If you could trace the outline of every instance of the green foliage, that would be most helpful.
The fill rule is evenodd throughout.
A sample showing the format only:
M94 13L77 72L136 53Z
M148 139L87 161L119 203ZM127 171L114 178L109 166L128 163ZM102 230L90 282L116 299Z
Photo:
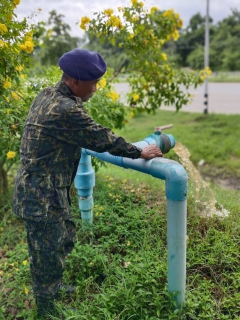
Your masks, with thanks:
M87 29L90 36L97 37L103 42L107 38L112 46L118 46L123 49L126 59L125 63L123 61L116 73L118 74L122 71L131 72L129 82L132 90L129 96L128 101L135 113L142 111L154 111L162 105L175 104L177 110L189 101L190 97L181 87L183 84L187 89L191 85L196 86L204 81L207 74L203 71L199 73L190 72L183 70L174 70L172 64L168 63L166 54L162 50L163 45L166 41L177 40L179 36L178 29L182 26L182 22L178 14L171 10L162 12L156 7L151 8L149 12L145 11L143 2L132 1L132 6L126 7L118 8L119 14L114 16L112 8L99 13L95 13L95 18L91 19L87 17L83 17L81 21L81 29Z
M64 53L69 51L79 46L79 38L75 37L72 37L70 33L71 29L69 25L63 21L64 15L58 13L54 10L49 12L49 17L47 23L43 22L38 23L38 24L35 28L34 36L39 44L38 49L34 56L34 61L39 63L37 71L41 74L41 69L42 65L46 66L57 65L58 60Z
M29 60L29 54L33 51L34 45L32 41L33 27L29 25L25 19L19 21L14 11L16 6L20 2L17 0L13 1L9 0L3 0L0 5L1 16L0 17L0 53L1 57L0 62L0 144L0 192L7 190L7 172L17 158L16 153L18 149L20 136L24 118L26 114L27 104L27 99L25 96L26 91L22 90L20 75L21 71L25 69Z
M233 71L240 70L240 66L239 64L240 58L239 54L240 50L240 11L232 9L232 14L226 18L214 25L212 20L210 17L210 50L209 54L210 62L210 68L214 71L224 70L229 71ZM173 50L170 45L166 44L165 47L166 52L177 54L182 58L177 60L181 66L188 66L194 69L204 68L204 52L205 30L205 18L198 13L193 16L190 20L189 25L186 29L181 31L181 36L175 45Z

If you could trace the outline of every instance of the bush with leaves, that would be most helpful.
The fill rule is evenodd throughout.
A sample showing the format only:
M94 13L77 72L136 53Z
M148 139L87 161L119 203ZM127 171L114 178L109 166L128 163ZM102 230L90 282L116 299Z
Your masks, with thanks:
M179 36L179 30L182 26L182 21L179 16L174 10L162 11L156 7L152 7L149 11L144 8L144 3L137 0L131 0L131 6L127 7L119 7L116 15L113 9L107 9L101 12L94 14L94 18L84 17L81 19L80 28L87 30L88 34L99 37L100 40L108 39L112 45L118 45L123 48L126 58L127 64L123 61L117 73L124 71L130 73L129 81L131 88L131 92L128 97L128 101L134 112L145 111L151 112L163 105L175 104L177 110L187 103L191 100L191 95L181 88L183 84L187 89L191 86L195 87L203 82L209 73L209 69L198 72L190 72L186 70L175 70L173 64L168 62L167 56L162 49L164 43L172 39L176 41Z
M7 173L10 168L17 158L17 153L19 145L19 140L21 132L23 120L25 118L27 106L27 102L22 91L21 79L25 76L21 74L28 64L29 56L34 49L34 45L32 40L33 32L33 26L29 25L25 18L21 21L18 20L14 10L21 0L2 0L0 4L0 85L0 158L0 191L7 191Z

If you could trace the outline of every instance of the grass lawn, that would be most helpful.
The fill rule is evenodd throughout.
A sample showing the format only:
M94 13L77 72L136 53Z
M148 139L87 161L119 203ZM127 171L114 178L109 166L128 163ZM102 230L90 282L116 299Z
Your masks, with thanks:
M194 181L190 181L190 190L188 199L187 244L187 274L186 303L183 310L185 318L178 310L174 310L172 298L167 291L166 206L164 182L140 173L108 165L97 173L94 191L94 225L92 230L85 231L81 230L81 221L74 188L72 211L78 230L75 248L67 260L64 281L68 283L76 282L77 288L71 299L63 296L58 303L59 307L71 305L77 310L67 313L67 319L106 320L153 320L180 319L240 320L240 191L221 188L218 184L209 184L216 198L230 213L228 217L223 219L218 217L207 218L197 215L194 194ZM174 127L167 131L190 150L192 160L196 166L202 158L205 162L201 167L201 172L213 181L240 177L240 151L238 147L239 136L240 116L208 115L192 114L181 112L160 111L155 115L141 115L133 119L126 128L118 132L131 142L137 141L154 132L154 127L171 123ZM25 235L22 224L11 212L11 203L5 198L1 199L0 246L1 265L0 270L0 319L35 319L36 309L30 284L28 256ZM177 160L176 153L172 151L165 156Z

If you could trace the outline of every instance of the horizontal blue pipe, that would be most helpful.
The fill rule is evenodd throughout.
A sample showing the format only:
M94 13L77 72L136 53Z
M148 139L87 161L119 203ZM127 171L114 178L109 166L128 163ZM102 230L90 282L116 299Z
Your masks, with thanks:
M98 153L87 149L83 149L82 152L92 156L94 156L102 160L124 168L136 170L153 176L160 179L165 180L166 184L166 195L167 199L178 201L183 200L187 198L187 190L188 178L185 170L182 165L175 161L163 158L155 158L150 160L138 159L133 159L115 156L112 155L107 152L102 153ZM143 148L147 142L142 142L137 145Z

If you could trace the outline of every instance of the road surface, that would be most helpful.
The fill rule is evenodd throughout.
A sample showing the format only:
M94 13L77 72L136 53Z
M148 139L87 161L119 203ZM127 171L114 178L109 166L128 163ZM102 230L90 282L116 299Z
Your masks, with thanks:
M208 111L209 113L226 114L240 114L240 83L208 83L208 90L209 96ZM191 88L187 91L191 94L194 95L193 99L192 104L182 107L181 111L182 110L189 112L196 112L203 113L204 107L204 85L197 87L197 89ZM121 94L122 101L124 101L129 90L129 86L128 83L118 83L113 85L117 93ZM164 107L163 105L161 108L165 110L175 110L175 106Z

